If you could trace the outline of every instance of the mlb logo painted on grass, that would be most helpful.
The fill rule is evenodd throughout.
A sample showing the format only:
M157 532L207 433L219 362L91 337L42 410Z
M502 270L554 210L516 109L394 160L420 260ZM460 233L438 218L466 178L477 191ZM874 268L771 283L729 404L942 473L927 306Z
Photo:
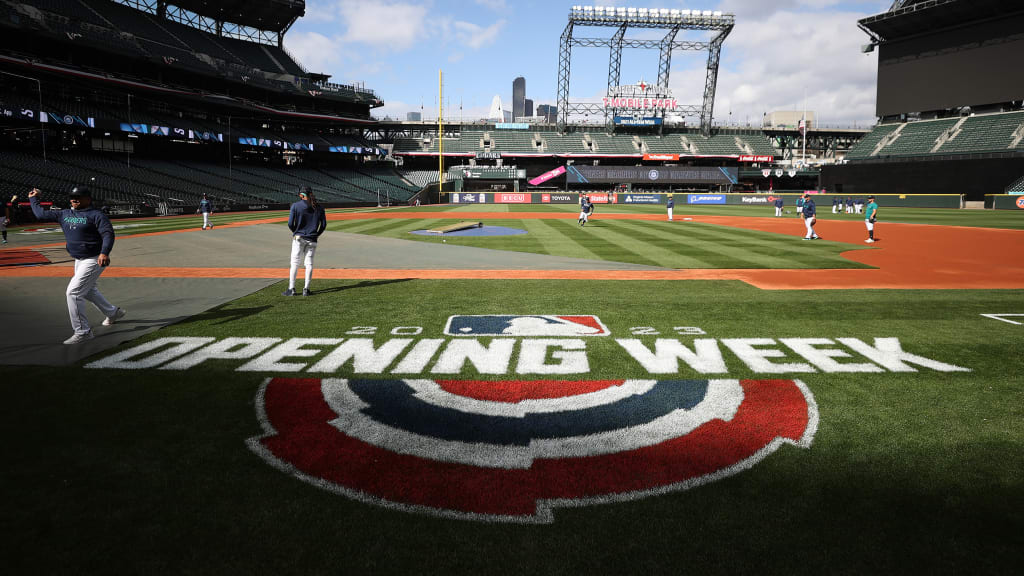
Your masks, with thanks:
M361 501L391 508L473 520L534 523L553 521L553 508L632 500L682 490L724 478L750 468L786 443L808 449L818 426L818 411L808 387L794 380L496 381L313 379L274 378L262 386L255 405L265 435L248 441L251 449L274 466L316 486Z
M459 315L448 318L443 334L454 336L505 336L528 337L591 336L609 336L610 332L597 316L589 315Z

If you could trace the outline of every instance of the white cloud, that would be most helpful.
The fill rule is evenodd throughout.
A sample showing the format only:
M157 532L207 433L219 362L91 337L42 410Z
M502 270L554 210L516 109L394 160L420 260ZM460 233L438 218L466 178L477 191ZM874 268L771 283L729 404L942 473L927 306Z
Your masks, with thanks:
M733 122L743 122L749 117L752 123L759 123L763 113L778 110L800 110L803 106L805 90L808 109L816 111L820 124L864 124L874 121L877 56L861 54L860 47L866 40L855 22L864 15L847 12L806 12L776 11L763 18L751 18L737 12L737 25L724 44L718 82L714 117L717 122L728 121L731 108ZM697 64L690 58L688 68L673 69L671 85L680 103L702 104L705 79L704 60ZM723 4L748 4L739 0ZM793 0L788 4L802 4Z
M500 32L507 22L503 19L485 28L470 22L458 21L454 22L455 35L459 42L475 50L495 42Z
M306 69L314 72L327 70L341 61L342 43L337 37L329 38L317 32L306 32L296 31L285 36L285 46L288 51L295 56Z
M499 11L508 9L505 0L473 0L477 4L483 6L495 11Z
M389 51L403 51L413 47L427 35L429 21L426 17L428 12L428 6L399 2L364 2L356 0L339 0L338 9L346 25L346 30L343 36L345 42L358 43Z

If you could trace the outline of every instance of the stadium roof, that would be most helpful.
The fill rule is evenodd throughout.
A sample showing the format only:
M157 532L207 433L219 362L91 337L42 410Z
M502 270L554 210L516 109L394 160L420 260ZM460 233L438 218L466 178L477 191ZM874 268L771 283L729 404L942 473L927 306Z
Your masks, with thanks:
M170 4L216 20L246 26L260 30L279 32L286 30L298 18L305 14L305 0L168 0Z
M1004 0L904 0L895 2L887 12L860 20L860 26L876 36L879 41L888 41L996 17L1022 10L1020 3L1011 3Z

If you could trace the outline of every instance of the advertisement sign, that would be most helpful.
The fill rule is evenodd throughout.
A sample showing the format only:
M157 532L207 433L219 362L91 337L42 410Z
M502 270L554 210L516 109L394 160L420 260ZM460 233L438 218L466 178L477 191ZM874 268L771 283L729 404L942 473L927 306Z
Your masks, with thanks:
M532 197L530 194L520 193L494 193L494 203L532 203Z
M544 203L561 204L574 204L579 203L576 194L560 193L544 193L540 195L540 202Z
M662 204L662 198L660 195L650 194L626 194L624 201L625 204Z
M475 156L476 159L500 159L502 156L501 152L477 152Z
M770 202L774 202L774 197L768 196L741 196L741 204L769 204Z
M665 98L615 97L606 97L602 99L605 108L639 109L654 110L672 110L678 107L678 101L673 98Z
M613 118L614 124L624 126L657 126L663 124L663 119L659 117L647 117L639 118L628 116L614 116Z
M530 125L526 123L496 123L494 128L498 129L523 130L529 130Z
M617 203L617 194L601 193L590 193L586 194L592 203L597 204L602 204Z
M529 181L529 185L536 186L562 175L566 173L566 169L564 166L560 166L543 174Z
M769 163L774 162L774 156L766 156L746 155L742 155L738 158L740 162L749 163Z
M664 166L654 167L632 166L578 166L574 165L567 168L568 183L645 183L684 184L710 184L725 185L738 183L738 167L670 167Z
M486 203L487 199L486 194L482 193L455 193L451 194L451 203Z
M648 161L679 161L680 155L678 154L646 154L643 156L643 160Z
M722 205L726 204L726 195L712 195L690 194L688 197L688 203L691 204L714 205Z

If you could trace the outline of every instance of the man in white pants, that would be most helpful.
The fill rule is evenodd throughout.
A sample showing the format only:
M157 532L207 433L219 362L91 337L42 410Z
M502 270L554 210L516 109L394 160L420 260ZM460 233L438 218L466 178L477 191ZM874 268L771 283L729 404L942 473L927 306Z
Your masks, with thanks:
M806 192L803 196L802 214L806 230L806 236L802 239L807 240L817 240L821 239L814 230L814 226L816 223L816 206L814 201Z
M305 273L305 282L302 293L303 296L310 296L310 284L313 272L313 264L318 238L324 231L326 227L326 220L324 208L318 204L309 186L302 186L299 191L300 201L291 204L288 226L293 235L288 289L281 294L285 296L294 296L296 275L300 262L304 261Z
M64 344L78 344L94 338L85 312L85 300L92 302L106 318L102 324L109 327L126 314L124 310L108 302L95 286L105 267L110 264L109 254L114 244L114 230L107 217L99 210L92 206L91 192L86 187L76 187L69 193L71 210L43 210L38 198L39 190L33 189L29 195L32 210L37 220L59 222L66 237L66 250L75 259L74 275L67 288L66 293L69 314L74 333Z
M669 194L667 198L667 212L668 220L671 221L673 220L674 198L673 194Z
M196 213L202 213L203 219L203 225L202 230L212 229L213 227L209 222L209 217L213 210L211 202L207 198L206 194L204 193Z

